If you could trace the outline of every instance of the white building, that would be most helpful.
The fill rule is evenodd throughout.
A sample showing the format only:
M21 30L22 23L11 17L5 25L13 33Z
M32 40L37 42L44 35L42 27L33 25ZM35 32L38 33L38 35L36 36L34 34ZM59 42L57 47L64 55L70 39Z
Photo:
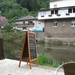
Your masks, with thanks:
M43 21L39 21L36 17L30 16L26 16L18 19L16 19L16 26L13 28L16 28L18 30L25 31L29 30L34 31L39 31L37 30L42 31L44 27L44 22Z
M45 33L51 36L52 37L75 37L75 0L50 0L50 8L49 9L41 10L38 11L38 18L39 20L43 20L45 23Z
M55 8L67 7L71 6L75 6L75 0L50 0L50 9Z
M55 19L64 18L68 18L75 17L75 12L74 14L75 10L75 1L73 0L51 0L50 3L50 9L43 10L39 10L38 14L38 18L39 20L42 19L54 19L57 18ZM70 15L69 16L65 15L67 14L70 13Z

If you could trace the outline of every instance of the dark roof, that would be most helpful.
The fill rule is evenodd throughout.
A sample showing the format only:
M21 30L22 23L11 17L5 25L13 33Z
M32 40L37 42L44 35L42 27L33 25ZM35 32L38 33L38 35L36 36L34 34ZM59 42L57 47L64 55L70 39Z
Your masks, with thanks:
M25 21L30 20L37 20L37 18L32 16L27 16L14 20L17 21L24 21L27 20Z
M0 25L5 25L9 24L6 18L2 16L0 16Z

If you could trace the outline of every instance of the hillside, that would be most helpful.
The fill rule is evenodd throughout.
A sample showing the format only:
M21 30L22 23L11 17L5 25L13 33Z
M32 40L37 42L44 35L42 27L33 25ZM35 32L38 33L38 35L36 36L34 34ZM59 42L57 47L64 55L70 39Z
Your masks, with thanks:
M1 14L0 12L1 15L6 17L8 19L9 23L13 22L14 20L20 17L28 15L35 16L37 16L38 10L43 9L45 9L49 7L49 4L50 0L0 0L0 8Z

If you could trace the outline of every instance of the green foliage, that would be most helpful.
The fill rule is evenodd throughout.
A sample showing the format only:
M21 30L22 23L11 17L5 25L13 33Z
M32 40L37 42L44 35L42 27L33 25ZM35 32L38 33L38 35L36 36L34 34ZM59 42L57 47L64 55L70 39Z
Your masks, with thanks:
M4 49L5 57L15 59L16 53L15 55L15 51L19 51L17 50L21 51L22 47L23 40L24 38L24 34L26 33L20 32L15 33L17 32L8 32L1 30L1 34L3 39L3 45Z
M37 11L41 8L49 8L49 4L50 0L16 0L18 4L19 4L23 7L28 9L30 11Z
M40 40L39 39L38 44L43 45L45 44L45 41L44 40Z
M36 17L37 16L37 12L33 11L29 13L30 15Z
M49 55L46 53L42 53L42 54L38 56L38 63L41 65L47 66L58 67L60 64L60 62L56 60L56 61L53 62L53 58Z
M58 61L57 61L51 65L54 67L56 67L60 66L60 62Z
M49 8L49 2L51 1L47 0L0 0L0 7L1 15L6 17L8 19L9 23L12 23L15 19L20 17L29 15L33 16L37 16L38 12L37 14L38 10L40 10L42 8L46 8L44 9Z
M5 31L10 32L11 28L11 26L10 25L6 25L5 27L4 25L4 30L7 30Z
M53 44L54 45L62 46L63 45L62 41L54 41Z
M47 65L45 66L50 65L53 63L51 62L52 58L50 56L45 53L41 54L38 58L38 63L41 65Z

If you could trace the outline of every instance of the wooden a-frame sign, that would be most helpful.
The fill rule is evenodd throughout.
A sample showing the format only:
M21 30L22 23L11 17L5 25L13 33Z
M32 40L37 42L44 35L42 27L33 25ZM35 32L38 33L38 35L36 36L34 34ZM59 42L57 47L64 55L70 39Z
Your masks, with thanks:
M36 61L37 66L38 64L38 60L37 53L36 40L36 34L35 33L30 31L26 31L26 34L24 38L24 42L22 46L22 50L20 58L19 66L20 68L21 62L22 60L26 60L28 65L28 61L30 64L30 70L32 67L31 63L34 61Z

